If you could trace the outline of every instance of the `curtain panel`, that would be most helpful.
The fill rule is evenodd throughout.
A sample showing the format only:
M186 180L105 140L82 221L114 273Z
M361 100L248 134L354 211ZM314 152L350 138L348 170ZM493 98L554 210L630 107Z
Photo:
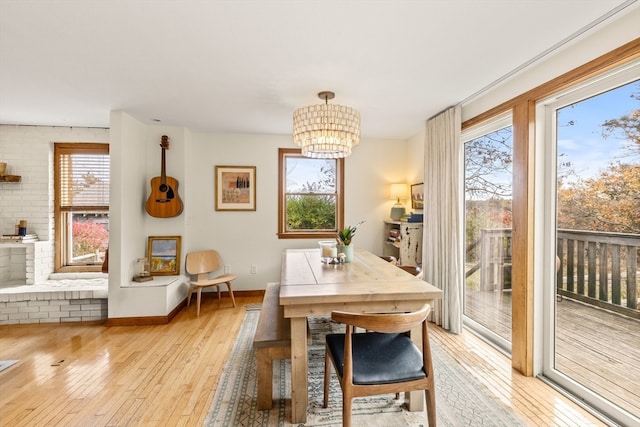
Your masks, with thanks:
M433 321L453 333L458 333L462 330L463 294L463 283L464 275L462 250L463 230L460 211L461 199L461 183L462 147L460 139L461 129L461 109L459 105L451 108L426 121L424 176L424 206L423 263L424 280L443 290L443 299L435 304Z

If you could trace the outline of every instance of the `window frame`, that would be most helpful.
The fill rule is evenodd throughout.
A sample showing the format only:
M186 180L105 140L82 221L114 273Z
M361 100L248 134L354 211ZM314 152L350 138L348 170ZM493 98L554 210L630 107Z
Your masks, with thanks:
M109 205L83 206L76 209L61 206L60 194L62 181L61 157L67 155L80 154L109 155L109 144L105 143L54 143L54 262L54 272L101 272L103 262L81 263L70 263L67 257L68 249L65 242L68 241L65 234L69 232L68 227L66 223L74 212L83 211L91 213L109 213Z
M288 231L286 225L286 158L291 157L313 160L318 160L309 158L303 156L300 149L288 148L279 148L278 153L278 232L277 234L279 239L305 238L335 238L337 231L343 228L344 222L344 158L333 159L336 161L336 228L333 230L311 231L307 230L303 231Z
M463 228L463 239L466 240L467 232L467 216L468 212L467 208L466 189L467 172L466 163L466 144L471 142L478 138L484 137L500 130L510 127L512 128L512 159L513 157L514 130L513 115L511 111L508 111L489 119L482 123L466 129L461 132L462 154L462 167L463 189L460 203L462 208L464 225ZM464 303L463 312L463 325L510 357L512 352L513 332L510 340L505 338L492 329L487 325L469 316L466 310L467 286L467 278L462 276L463 299ZM466 250L463 254L464 263L468 262ZM511 176L512 182L512 194L511 198L513 204L513 169Z

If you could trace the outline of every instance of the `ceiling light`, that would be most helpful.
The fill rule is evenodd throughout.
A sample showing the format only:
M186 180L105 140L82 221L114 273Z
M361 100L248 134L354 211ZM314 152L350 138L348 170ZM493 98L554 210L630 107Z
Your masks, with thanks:
M323 91L318 94L319 99L324 99L325 103L303 107L296 110L293 115L293 135L294 143L301 147L302 154L307 157L316 158L342 158L350 155L353 147L359 144L360 126L360 115L358 111L346 106L328 104L328 100L333 99L335 94L329 91Z

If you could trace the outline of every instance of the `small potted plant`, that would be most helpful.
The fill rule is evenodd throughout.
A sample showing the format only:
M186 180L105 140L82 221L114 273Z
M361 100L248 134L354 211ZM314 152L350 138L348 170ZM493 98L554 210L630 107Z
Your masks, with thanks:
M344 258L339 256L339 258L344 259L344 262L351 262L353 258L353 251L352 240L358 228L365 221L361 221L354 226L348 226L337 233L337 242L338 240L337 250L338 254L344 254Z

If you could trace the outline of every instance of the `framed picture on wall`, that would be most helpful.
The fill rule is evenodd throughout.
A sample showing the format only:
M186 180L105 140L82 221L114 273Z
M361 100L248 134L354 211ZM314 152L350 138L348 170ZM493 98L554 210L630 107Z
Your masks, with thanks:
M215 166L215 211L256 211L256 166Z
M424 203L424 183L417 184L411 185L411 205L412 209L423 209Z
M178 275L180 272L180 262L181 236L150 236L148 239L148 256L150 272L151 276L158 275Z

